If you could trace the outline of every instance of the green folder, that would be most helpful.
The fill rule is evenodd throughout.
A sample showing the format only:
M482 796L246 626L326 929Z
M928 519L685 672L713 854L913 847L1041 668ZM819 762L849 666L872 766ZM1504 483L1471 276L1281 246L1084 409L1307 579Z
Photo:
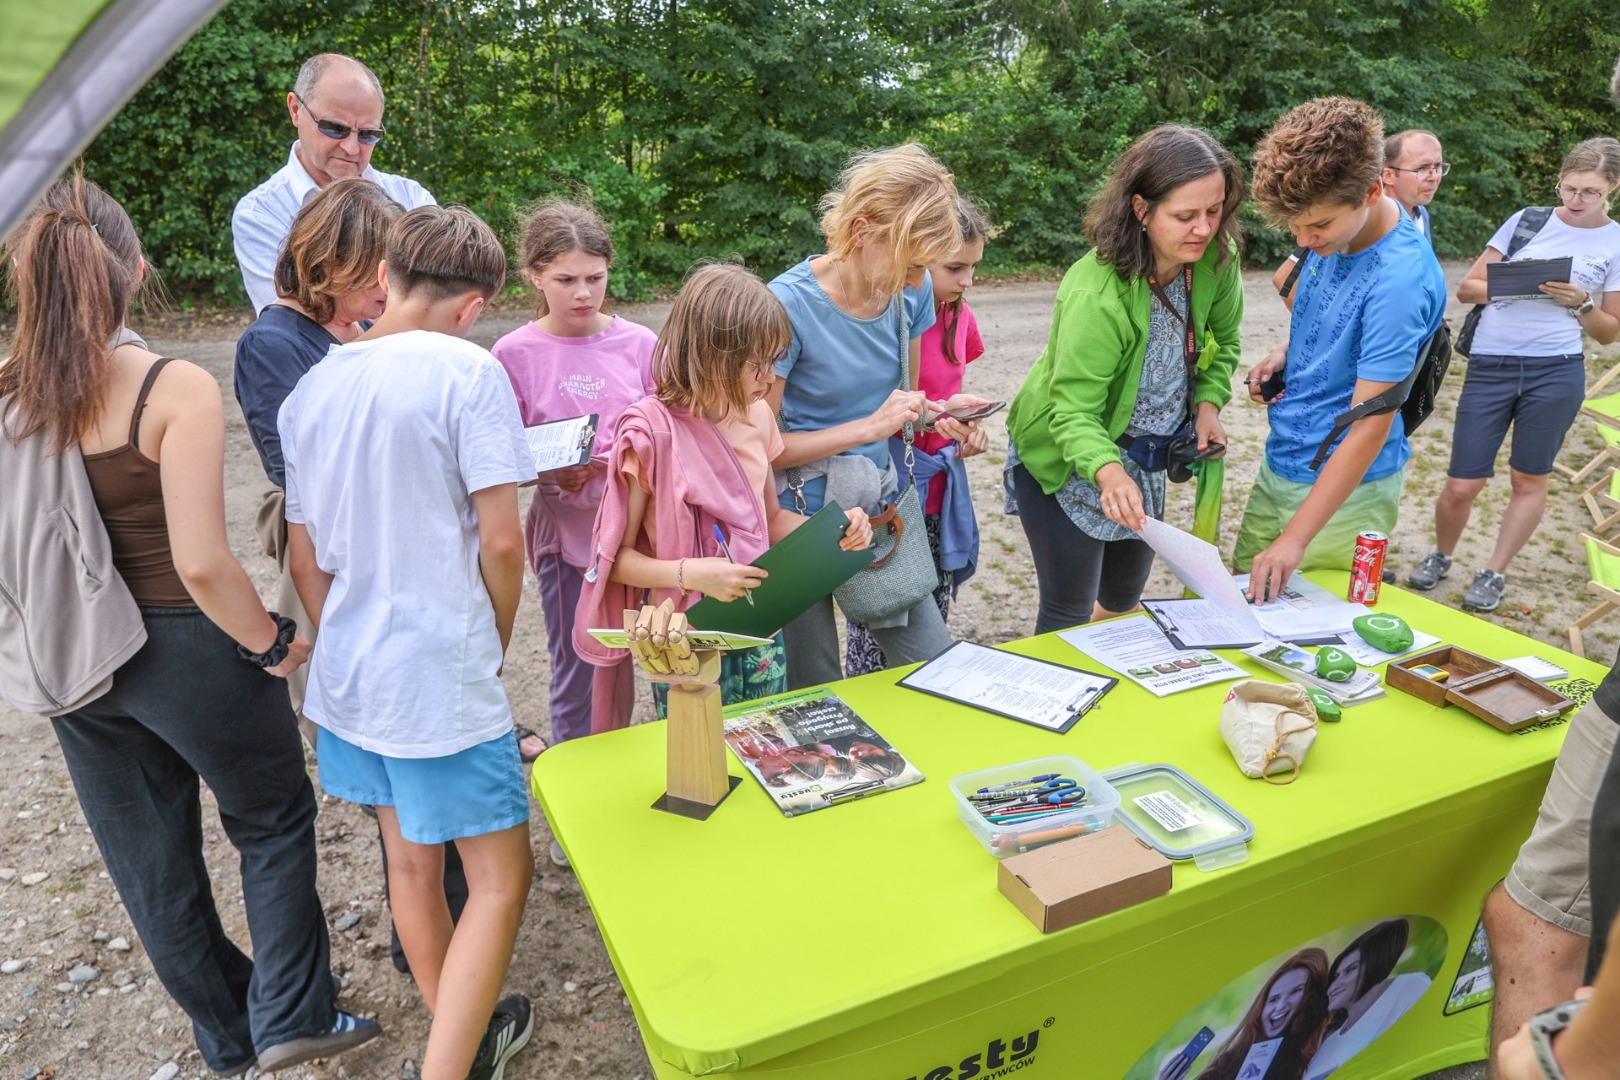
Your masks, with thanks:
M848 517L836 502L828 502L816 514L751 563L769 574L761 586L752 590L753 606L743 599L727 602L705 597L686 612L690 624L696 628L768 638L872 562L876 556L872 550L844 551L838 545L848 525Z

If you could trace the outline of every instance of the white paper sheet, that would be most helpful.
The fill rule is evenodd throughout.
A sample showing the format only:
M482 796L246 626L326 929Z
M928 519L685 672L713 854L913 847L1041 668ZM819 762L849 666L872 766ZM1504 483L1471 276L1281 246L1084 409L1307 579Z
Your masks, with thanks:
M1254 612L1226 566L1217 547L1164 522L1149 517L1140 531L1142 536L1182 583L1201 597L1219 606L1237 626L1242 627L1247 640L1256 640L1263 636Z
M1296 573L1290 578L1281 595L1253 609L1261 625L1271 637L1285 641L1330 637L1334 635L1354 635L1351 624L1355 618L1367 614L1369 609L1341 598ZM1243 574L1232 579L1240 590L1248 590L1249 575Z
M1341 636L1341 648L1359 664L1364 667L1372 667L1428 648L1438 643L1440 639L1435 636L1413 629L1414 641L1411 647L1399 653L1388 653L1378 649L1369 644L1353 631Z
M1196 687L1246 677L1243 670L1210 652L1199 650L1177 650L1149 616L1145 614L1062 630L1058 636L1080 651L1160 697Z
M525 436L534 459L537 473L578 465L587 459L596 432L597 414L588 414L583 416L525 427Z
M1114 683L1112 679L968 642L959 642L901 680L899 685L947 697L965 704L1009 716L1051 730L1061 730Z

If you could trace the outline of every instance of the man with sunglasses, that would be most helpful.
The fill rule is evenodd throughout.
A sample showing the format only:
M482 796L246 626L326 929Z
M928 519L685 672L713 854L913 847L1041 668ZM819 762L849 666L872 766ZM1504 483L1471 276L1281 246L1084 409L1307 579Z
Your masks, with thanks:
M277 298L272 279L277 254L299 209L312 195L338 178L363 177L372 180L408 210L436 201L417 181L371 168L370 160L375 147L383 138L383 90L376 74L363 63L345 55L327 53L314 56L304 63L286 102L297 136L284 167L237 202L232 221L235 251L246 292L256 314Z
M1441 143L1433 133L1422 129L1410 129L1388 136L1384 144L1384 167L1382 176L1386 193L1393 197L1412 218L1420 233L1432 244L1433 240L1428 205L1434 198L1441 180L1450 171L1450 163L1444 162Z

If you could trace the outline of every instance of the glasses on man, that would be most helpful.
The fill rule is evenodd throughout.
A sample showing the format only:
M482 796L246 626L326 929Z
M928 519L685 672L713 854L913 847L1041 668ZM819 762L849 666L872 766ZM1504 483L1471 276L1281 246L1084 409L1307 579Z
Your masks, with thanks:
M374 145L381 141L386 132L383 128L364 128L356 129L341 123L317 117L306 101L294 90L294 95L314 122L320 134L335 141L341 141L348 138L351 133L355 133L359 143L366 145Z
M1587 188L1577 188L1567 185L1561 185L1558 189L1561 198L1565 201L1574 201L1578 199L1585 201L1599 200L1605 197L1605 192L1599 189Z
M1443 177L1448 174L1452 167L1450 162L1439 162L1425 164L1412 168L1393 166L1388 166L1392 171L1412 173L1421 176L1436 176Z

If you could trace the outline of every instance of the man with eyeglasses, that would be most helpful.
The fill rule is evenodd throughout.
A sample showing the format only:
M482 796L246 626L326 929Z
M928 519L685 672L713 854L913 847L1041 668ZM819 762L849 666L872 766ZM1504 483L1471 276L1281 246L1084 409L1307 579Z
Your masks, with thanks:
M1383 180L1386 192L1394 198L1412 218L1425 238L1433 242L1428 205L1434 198L1441 180L1450 171L1450 163L1442 161L1442 145L1434 133L1421 129L1410 129L1390 136L1385 140Z
M364 177L376 183L408 210L436 201L417 181L371 168L370 159L377 143L384 137L383 118L384 95L377 75L362 62L340 54L318 54L304 63L286 102L298 139L292 145L286 165L238 201L232 219L235 252L246 291L255 314L277 299L272 276L277 255L299 209L313 194L339 178Z

